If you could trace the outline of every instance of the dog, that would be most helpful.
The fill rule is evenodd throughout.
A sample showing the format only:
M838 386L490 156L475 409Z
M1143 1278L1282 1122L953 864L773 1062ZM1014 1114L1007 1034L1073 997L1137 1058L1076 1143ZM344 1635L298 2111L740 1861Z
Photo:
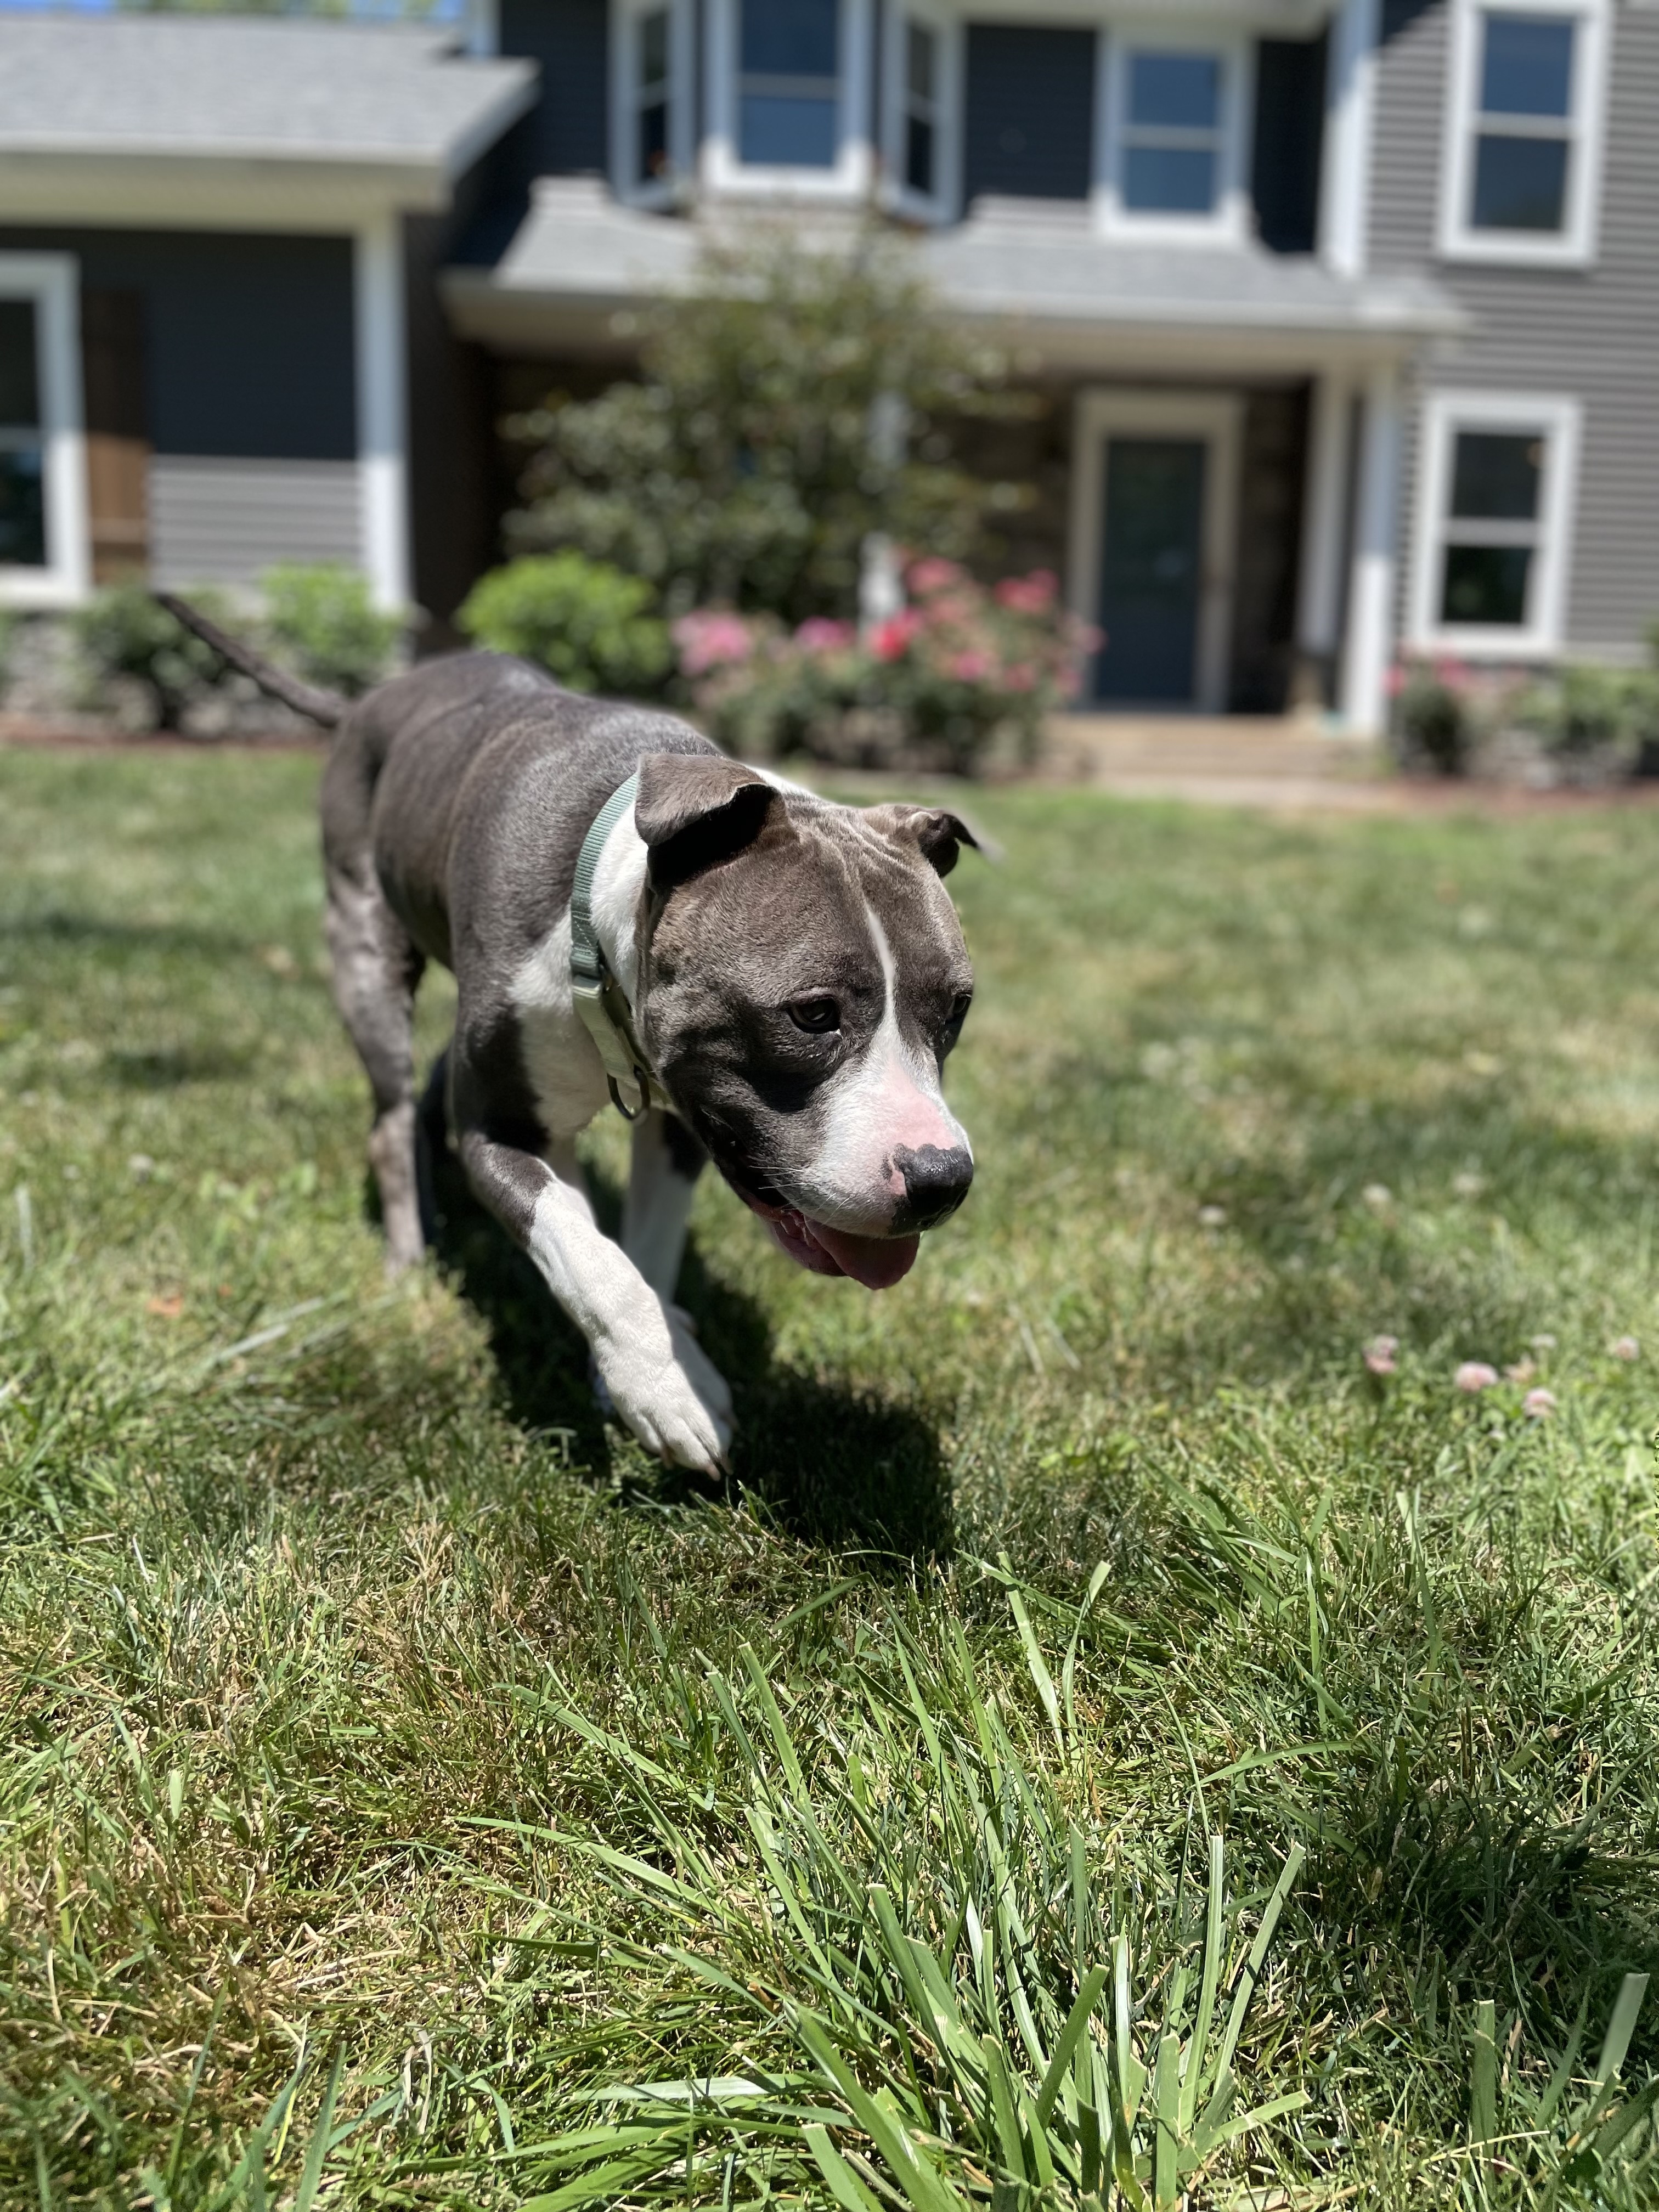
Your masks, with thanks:
M974 837L956 813L921 805L841 805L727 756L677 716L564 690L539 668L502 654L468 653L425 662L350 705L283 677L176 599L164 604L269 690L336 729L320 793L328 938L336 1004L368 1073L374 1106L368 1152L380 1196L389 1272L422 1256L412 1024L416 988L428 961L450 969L459 988L456 1024L430 1091L473 1193L529 1256L587 1344L609 1403L642 1444L665 1461L708 1475L726 1463L733 1426L730 1391L674 1299L695 1182L707 1159L801 1267L881 1290L908 1272L921 1234L957 1211L974 1176L972 1146L943 1097L942 1073L973 997L973 970L944 878ZM620 1245L597 1229L574 1151L575 1137L611 1100L634 1122Z

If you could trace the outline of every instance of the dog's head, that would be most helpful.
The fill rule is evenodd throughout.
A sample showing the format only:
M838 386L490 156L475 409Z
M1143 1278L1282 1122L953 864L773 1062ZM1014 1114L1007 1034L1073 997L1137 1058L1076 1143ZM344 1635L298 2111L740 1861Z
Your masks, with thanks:
M860 810L829 803L718 756L656 754L642 761L635 822L647 849L648 889L636 1012L643 1042L673 1102L738 1194L767 1221L779 1246L807 1268L884 1288L908 1271L921 1231L947 1218L965 1197L974 1170L969 1139L942 1097L941 1071L968 1012L974 978L956 915L941 881L971 834L951 812L898 804Z

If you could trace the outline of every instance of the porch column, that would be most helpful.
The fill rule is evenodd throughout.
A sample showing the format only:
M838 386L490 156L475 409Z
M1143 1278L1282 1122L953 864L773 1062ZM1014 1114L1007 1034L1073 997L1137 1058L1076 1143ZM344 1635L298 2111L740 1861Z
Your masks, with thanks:
M1306 705L1320 708L1330 704L1330 682L1338 644L1349 428L1352 393L1347 376L1331 369L1315 380L1310 418L1297 620L1297 641L1300 663L1298 689Z
M1341 711L1351 732L1381 735L1386 726L1388 674L1393 642L1398 475L1400 465L1401 391L1398 367L1390 362L1375 366L1368 375L1363 414L1358 504L1341 685Z
M406 443L405 341L401 240L397 214L389 210L368 221L356 234L354 256L356 410L363 565L378 605L387 609L403 608L410 599Z

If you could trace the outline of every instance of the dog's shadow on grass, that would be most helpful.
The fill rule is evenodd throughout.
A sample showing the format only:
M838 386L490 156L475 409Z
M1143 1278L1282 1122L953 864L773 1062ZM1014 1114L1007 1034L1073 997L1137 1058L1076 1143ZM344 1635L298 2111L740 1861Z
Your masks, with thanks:
M678 1295L696 1322L702 1344L732 1387L737 1419L730 1482L720 1492L671 1468L641 1474L639 1457L600 1413L592 1392L586 1342L557 1308L533 1265L473 1198L457 1159L423 1134L433 1248L439 1264L486 1323L508 1415L528 1431L568 1437L570 1459L604 1483L620 1474L623 1492L663 1503L749 1494L789 1530L811 1541L860 1546L903 1560L948 1553L953 1540L951 1493L936 1428L921 1414L804 1375L775 1359L768 1319L757 1302L731 1288L705 1267L694 1243L688 1249ZM620 1194L590 1170L589 1185L599 1224L613 1236L620 1224Z

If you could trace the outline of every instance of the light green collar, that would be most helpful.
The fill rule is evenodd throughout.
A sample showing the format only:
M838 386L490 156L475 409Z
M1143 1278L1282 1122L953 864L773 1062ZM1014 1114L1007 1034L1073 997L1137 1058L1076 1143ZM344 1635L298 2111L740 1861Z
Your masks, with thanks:
M570 902L570 970L574 1003L605 1069L611 1099L626 1120L635 1121L651 1106L665 1107L670 1103L637 1037L626 995L609 966L592 922L592 896L600 856L612 830L636 802L639 779L636 773L611 793L586 835L579 854ZM626 1102L623 1086L629 1085L638 1103L631 1106Z

